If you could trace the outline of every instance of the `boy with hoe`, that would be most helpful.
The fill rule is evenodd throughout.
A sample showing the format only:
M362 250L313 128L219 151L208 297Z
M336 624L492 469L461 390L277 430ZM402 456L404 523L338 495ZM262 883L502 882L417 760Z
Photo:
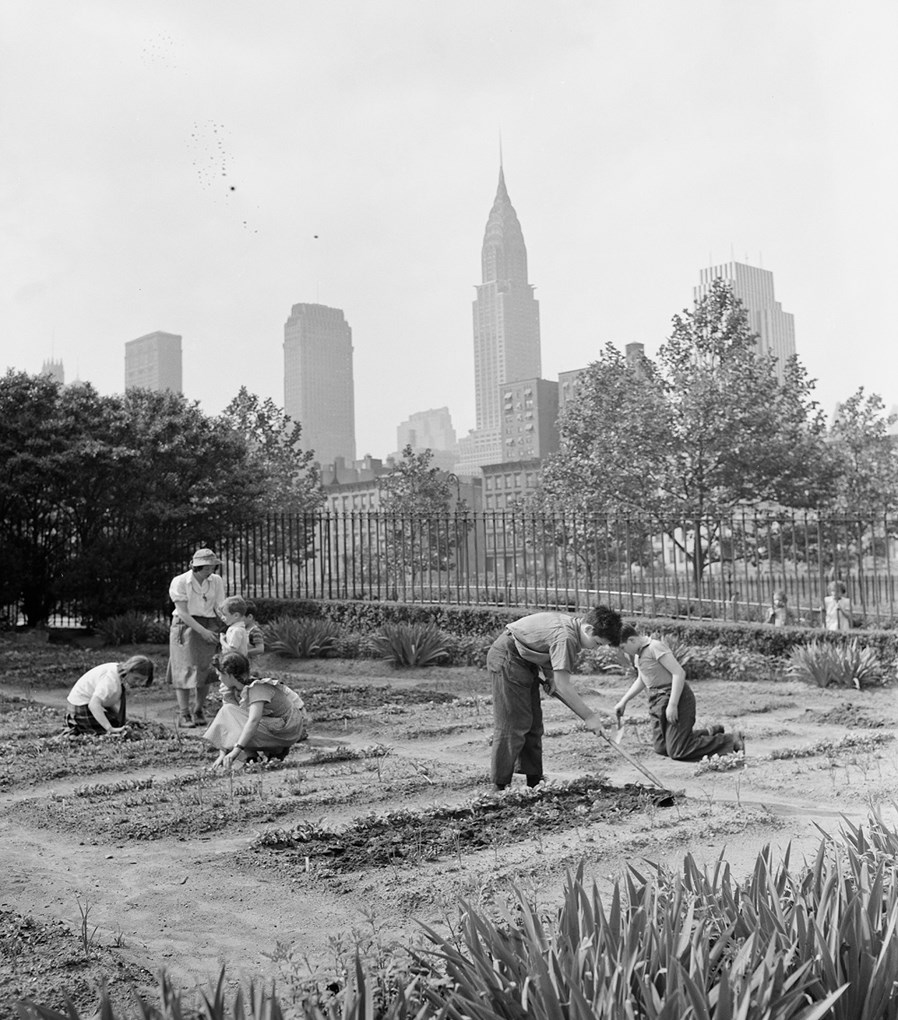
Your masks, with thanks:
M608 723L606 716L589 708L573 687L570 678L581 650L603 644L618 645L622 621L620 615L604 605L597 605L581 618L558 612L535 613L510 623L492 645L486 658L492 684L494 727L491 756L491 778L497 790L506 789L515 771L524 773L528 787L535 787L543 778L542 738L543 723L540 699L541 671L550 694L555 692L595 733Z
M683 761L697 761L704 757L744 751L745 743L742 733L726 734L722 726L716 724L709 729L694 729L696 718L695 696L685 678L685 672L665 642L641 634L631 625L624 625L620 635L620 647L633 661L638 673L636 680L614 708L620 724L628 702L645 690L649 693L649 708L652 721L654 750L660 755Z

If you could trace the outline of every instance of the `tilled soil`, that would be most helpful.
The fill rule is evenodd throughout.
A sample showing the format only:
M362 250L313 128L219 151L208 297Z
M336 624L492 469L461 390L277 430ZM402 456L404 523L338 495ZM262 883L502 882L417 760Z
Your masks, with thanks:
M26 699L0 707L0 775L0 867L5 930L0 978L16 994L33 994L21 975L47 975L35 995L57 1005L64 990L93 987L99 967L121 985L164 967L187 996L215 980L223 963L231 986L247 977L278 979L280 989L295 989L348 966L350 944L398 948L422 939L420 922L448 932L457 918L458 897L487 912L511 902L514 887L525 890L551 915L566 874L579 868L605 892L630 866L678 868L687 851L701 864L723 854L736 873L748 874L760 849L811 851L824 831L863 821L872 805L889 815L898 768L891 739L898 730L898 705L894 691L819 691L792 683L707 681L695 684L701 723L718 721L747 733L747 757L700 764L671 762L652 754L645 702L633 703L621 747L679 796L663 800L630 760L590 733L556 701L545 701L547 784L531 793L519 782L497 795L488 784L491 709L485 672L447 667L401 672L375 662L264 660L302 693L312 718L310 742L294 749L284 766L210 778L201 767L213 758L195 730L147 741L132 757L104 737L57 754L47 743L61 717L64 695L81 670L131 651L117 648L115 656L77 651L67 674L64 650L48 652L44 671L19 655L10 674L0 671L4 695ZM173 733L171 692L158 687L128 702L134 717ZM591 676L577 680L586 702L609 712L629 681ZM94 962L58 963L76 959L83 906L88 905Z

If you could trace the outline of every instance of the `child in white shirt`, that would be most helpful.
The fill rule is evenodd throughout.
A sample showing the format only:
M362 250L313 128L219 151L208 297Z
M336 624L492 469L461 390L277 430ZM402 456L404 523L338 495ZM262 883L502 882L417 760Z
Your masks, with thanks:
M249 646L249 638L246 625L246 602L241 596L232 596L225 599L222 609L222 616L227 627L227 632L220 637L221 654L237 653L246 657Z

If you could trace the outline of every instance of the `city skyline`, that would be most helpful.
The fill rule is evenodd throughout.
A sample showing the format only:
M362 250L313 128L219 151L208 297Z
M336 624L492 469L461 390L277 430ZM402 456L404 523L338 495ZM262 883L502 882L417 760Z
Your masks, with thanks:
M389 453L398 423L424 408L448 406L459 437L475 426L470 304L476 292L485 200L494 192L501 134L505 175L527 238L530 277L539 285L543 378L586 366L606 343L642 342L651 358L669 331L671 317L690 305L698 272L707 266L740 260L774 272L777 298L796 319L799 353L827 415L861 384L894 405L897 360L888 297L898 265L890 240L897 218L887 131L898 97L898 74L887 43L898 28L896 5L863 0L849 12L832 1L739 5L714 2L572 2L551 18L532 0L438 6L397 0L352 8L312 0L300 7L275 0L259 18L243 3L181 5L155 0L135 12L109 0L13 2L3 9L3 99L2 365L37 373L47 358L64 361L67 378L90 380L102 393L121 390L121 344L161 325L183 336L183 392L217 414L236 393L226 367L238 363L247 389L282 402L283 310L298 302L339 306L354 329L357 455Z

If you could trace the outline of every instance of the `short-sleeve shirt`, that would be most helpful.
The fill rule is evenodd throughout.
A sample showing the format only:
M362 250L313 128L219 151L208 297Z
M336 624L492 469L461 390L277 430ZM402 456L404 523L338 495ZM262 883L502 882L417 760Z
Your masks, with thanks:
M507 629L514 639L517 652L526 661L534 663L542 668L544 673L557 670L573 673L579 653L583 650L580 626L582 622L580 618L557 612L544 612L529 615L507 625Z
M241 698L241 704L251 705L260 701L264 704L263 717L276 717L285 719L289 716L296 698L291 696L292 692L279 681L268 678L255 678L245 689Z
M210 618L216 616L216 610L221 608L225 599L224 581L220 575L213 573L203 582L198 581L192 569L172 579L169 591L169 596L173 603L186 603L187 612L192 616Z
M246 656L249 646L249 636L246 628L244 622L239 622L228 627L226 634L220 638L221 649L223 653L235 652L240 654Z
M825 629L829 630L846 631L850 629L850 600L846 597L837 598L828 594L824 599L825 623Z
M74 706L87 705L94 697L98 697L103 707L117 707L120 702L122 691L122 683L118 670L118 664L113 662L100 665L93 668L83 675L72 688L67 697L68 703Z
M646 688L652 689L672 686L673 675L660 660L666 654L671 654L671 650L664 641L656 639L650 639L648 644L636 655L635 662L639 676Z

